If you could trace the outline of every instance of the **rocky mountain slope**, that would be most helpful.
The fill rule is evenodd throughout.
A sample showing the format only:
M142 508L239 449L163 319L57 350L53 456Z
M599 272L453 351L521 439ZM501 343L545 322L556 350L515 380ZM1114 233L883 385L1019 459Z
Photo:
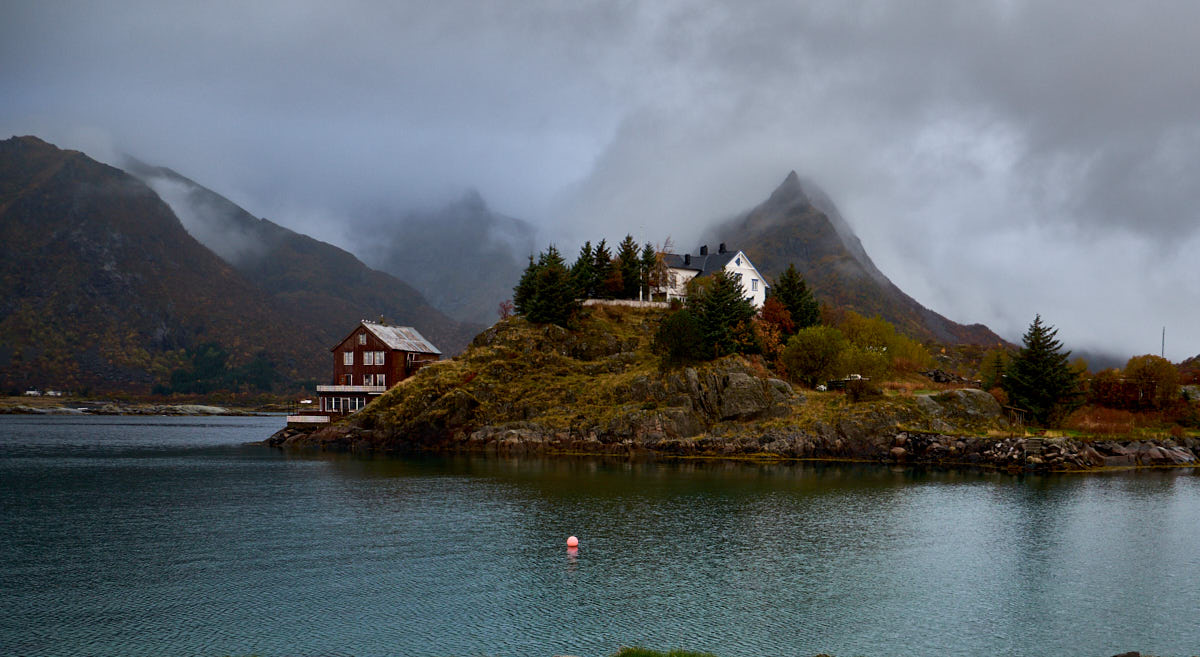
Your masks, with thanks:
M710 243L724 242L745 252L764 275L773 280L793 262L814 290L818 299L833 306L847 308L868 316L880 315L914 338L948 344L994 345L1004 341L983 324L964 325L956 323L925 307L902 291L874 265L857 237L829 198L813 184L803 181L792 171L766 201L746 213L719 226L712 231Z
M347 251L254 216L225 197L169 169L131 161L125 167L151 187L169 203L189 231L268 295L280 311L297 321L310 325L325 348L341 340L356 321L384 316L389 323L414 326L447 355L459 352L483 326L456 321L431 305L424 296L405 281L369 267Z
M287 317L276 312L267 296L189 235L167 205L150 189L122 171L97 162L78 152L61 150L32 136L0 141L0 382L5 386L49 386L71 389L83 387L139 389L166 378L172 368L181 366L184 348L209 341L223 345L237 362L245 362L264 351L284 377L312 376L327 359L324 344L311 332L294 330Z
M455 202L434 211L412 212L397 217L384 212L363 220L373 240L355 248L370 265L410 283L440 310L460 321L489 325L497 319L497 307L500 302L510 298L531 253L536 253L540 248L535 242L535 229L527 222L492 211L477 192L471 191Z
M184 223L152 188L126 172L29 136L0 141L0 383L7 391L26 387L144 392L171 380L172 372L194 366L197 354L216 344L216 369L248 368L246 374L285 385L326 379L330 374L329 348L360 319L385 315L389 321L413 324L449 355L465 345L478 328L453 321L427 304L415 290L389 275L369 269L349 253L252 216L220 196L170 171L142 166L139 171L162 188L188 219ZM220 256L195 239L190 228L215 243Z

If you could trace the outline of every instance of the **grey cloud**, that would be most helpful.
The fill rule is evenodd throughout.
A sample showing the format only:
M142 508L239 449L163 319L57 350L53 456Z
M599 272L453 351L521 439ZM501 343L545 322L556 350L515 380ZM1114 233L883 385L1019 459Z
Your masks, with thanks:
M767 3L691 2L325 3L298 1L257 3L5 2L0 30L0 129L10 134L34 133L64 146L127 153L173 168L225 194L253 213L346 245L349 221L367 208L432 209L475 187L496 210L538 223L547 238L566 243L631 231L643 239L688 244L711 223L759 202L793 168L828 190L880 268L916 298L959 321L986 321L1015 339L1036 311L1093 346L1130 349L1147 322L1200 327L1200 288L1184 254L1200 240L1200 73L1199 4L1173 2L911 1ZM1179 329L1177 359L1200 351L1200 331ZM1107 316L1096 300L1111 292L1129 300L1120 317ZM1159 302L1162 288L1191 303ZM1112 276L1114 257L1128 280Z

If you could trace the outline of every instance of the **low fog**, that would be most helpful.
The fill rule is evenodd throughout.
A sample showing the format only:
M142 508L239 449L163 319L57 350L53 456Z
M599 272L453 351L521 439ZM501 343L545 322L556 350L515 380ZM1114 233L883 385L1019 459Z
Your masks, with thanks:
M1169 2L997 2L613 3L330 3L293 0L254 3L0 2L0 133L32 134L118 166L124 153L173 169L228 197L253 214L353 250L382 207L397 217L438 211L476 188L490 209L536 225L539 243L554 241L569 254L584 240L625 235L689 247L713 224L763 201L792 169L824 187L881 271L923 304L961 323L982 322L1014 341L1039 312L1072 347L1120 354L1157 353L1165 325L1168 357L1176 361L1200 353L1200 279L1193 254L1200 252L1200 38L1200 4Z

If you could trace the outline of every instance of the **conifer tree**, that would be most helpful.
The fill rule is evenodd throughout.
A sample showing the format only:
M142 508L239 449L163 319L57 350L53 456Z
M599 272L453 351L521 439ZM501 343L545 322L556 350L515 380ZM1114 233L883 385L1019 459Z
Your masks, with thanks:
M657 283L653 280L658 260L657 253L653 246L650 242L646 242L642 249L640 257L640 283L643 296L641 298L648 301L651 300L652 288Z
M796 330L821 324L820 310L819 305L805 281L799 274L793 264L789 264L788 268L769 289L769 296L777 297L788 311Z
M981 366L980 377L982 385L985 390L990 390L999 386L1008 367L1008 355L1006 351L1000 348L995 348L988 351L983 357Z
M564 262L556 247L552 245L540 255L538 261L534 267L532 293L524 305L526 309L523 313L529 321L537 323L551 323L565 326L577 311L576 287Z
M592 298L595 294L595 278L594 257L590 241L587 241L581 248L578 256L570 271L572 280L576 287L578 298Z
M604 239L600 239L593 252L594 286L594 296L598 298L613 298L623 283L619 276L619 271L614 264L612 255ZM614 278L617 282L618 289L613 290Z
M637 245L631 234L627 234L618 246L617 259L617 266L620 272L622 283L619 298L633 299L637 296L641 281L641 272L639 252Z
M1070 352L1061 352L1062 344L1056 339L1057 329L1043 324L1038 314L1023 337L1023 347L1011 360L1002 386L1014 406L1028 411L1033 419L1042 425L1064 416L1078 401L1077 377L1068 364Z
M743 297L743 290L739 281L722 268L709 276L710 282L701 294L689 297L689 303L699 323L709 353L714 357L722 356L739 350L739 344L747 341L750 330L750 321L756 312L750 301Z
M514 308L517 313L523 315L527 314L530 302L535 293L535 284L537 273L537 265L531 252L529 256L529 261L516 287L514 288L513 299Z

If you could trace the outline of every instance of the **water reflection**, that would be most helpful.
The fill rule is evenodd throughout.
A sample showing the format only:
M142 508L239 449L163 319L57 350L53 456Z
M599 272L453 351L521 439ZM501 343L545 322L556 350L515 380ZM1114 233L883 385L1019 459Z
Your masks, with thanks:
M856 464L443 456L400 458L340 454L288 453L245 447L245 428L133 425L88 428L49 425L44 436L27 427L5 434L0 454L0 652L7 654L105 654L604 655L626 644L703 649L723 656L826 653L847 655L1110 654L1131 648L1159 654L1190 654L1200 634L1185 612L1200 608L1195 527L1200 526L1200 480L1184 470L1095 477L1019 477L985 472L920 470ZM564 553L563 538L580 535L584 547Z

